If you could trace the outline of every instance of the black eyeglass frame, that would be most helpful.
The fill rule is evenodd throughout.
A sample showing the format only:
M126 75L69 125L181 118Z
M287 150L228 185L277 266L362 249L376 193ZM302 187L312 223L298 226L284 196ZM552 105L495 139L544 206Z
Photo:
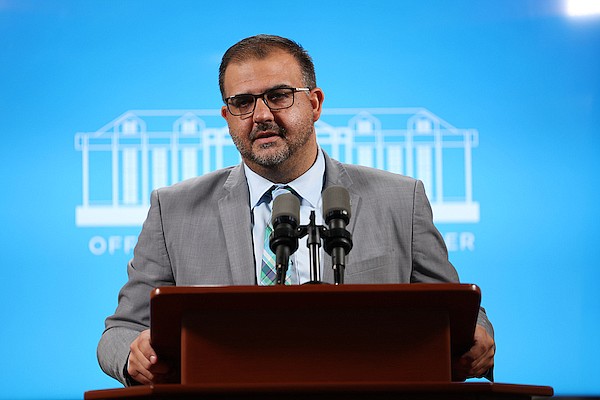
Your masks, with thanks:
M257 99L261 98L267 107L272 111L277 111L290 108L294 105L295 101L295 96L293 95L297 92L309 92L313 90L308 87L293 88L291 87L277 87L268 90L260 94L240 94L228 97L224 99L226 105L229 113L234 116L239 116L251 114L256 110ZM285 107L271 107L266 99L266 95L275 91L284 89L292 90L292 101L290 105ZM241 97L242 96L252 96L254 100L252 110L247 112L241 113L235 113L231 111L230 105L229 101L233 99Z

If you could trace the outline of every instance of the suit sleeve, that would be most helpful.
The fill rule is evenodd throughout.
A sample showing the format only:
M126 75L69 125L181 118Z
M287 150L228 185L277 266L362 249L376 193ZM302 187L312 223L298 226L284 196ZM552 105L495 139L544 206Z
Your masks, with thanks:
M412 245L413 253L413 267L411 275L411 282L430 283L444 282L453 283L459 283L459 278L454 266L449 262L447 249L444 241L441 235L433 223L433 215L431 207L426 195L422 181L416 181L414 190L413 229ZM494 331L484 309L480 307L477 323L485 328L489 335L494 337Z
M134 258L127 265L128 280L119 293L116 313L105 320L105 329L100 340L97 351L98 360L102 370L122 383L127 386L127 382L124 371L129 354L129 346L141 331L150 328L150 316L149 303L151 290L156 287L173 285L175 284L163 228L159 191L153 191L151 197L151 206L134 251Z
M433 216L430 204L426 196L422 181L415 181L413 204L412 249L412 264L411 283L455 283L459 282L458 274L448 259L448 254L446 246L441 235L433 223Z

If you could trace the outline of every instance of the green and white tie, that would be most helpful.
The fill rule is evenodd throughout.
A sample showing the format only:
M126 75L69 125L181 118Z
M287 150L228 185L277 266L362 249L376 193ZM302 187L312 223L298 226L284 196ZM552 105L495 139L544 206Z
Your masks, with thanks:
M276 285L276 256L270 248L269 241L273 229L270 217L265 231L260 280L260 285ZM296 276L293 263L290 257L290 260L285 280L285 285L297 284ZM290 192L295 194L293 190L288 186L273 186L270 191L271 199L275 199L279 195ZM267 203L270 214L272 211L272 200Z

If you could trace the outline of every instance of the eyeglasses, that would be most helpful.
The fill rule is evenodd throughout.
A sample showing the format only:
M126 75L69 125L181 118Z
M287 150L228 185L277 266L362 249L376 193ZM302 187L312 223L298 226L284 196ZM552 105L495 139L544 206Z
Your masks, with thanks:
M225 99L228 111L235 116L239 116L253 113L256 107L256 100L261 97L265 104L271 111L275 111L290 108L294 103L294 92L309 92L310 88L306 87L302 88L284 88L286 87L272 89L260 94L242 94L229 97Z

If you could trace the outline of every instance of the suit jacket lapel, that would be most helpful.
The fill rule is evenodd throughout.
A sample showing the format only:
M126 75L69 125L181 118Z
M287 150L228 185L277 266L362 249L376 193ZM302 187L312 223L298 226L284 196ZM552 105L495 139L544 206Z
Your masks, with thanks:
M324 152L326 167L326 171L325 188L337 185L345 187L349 191L351 207L351 217L347 228L350 233L354 232L355 221L357 220L360 208L361 197L353 190L352 185L353 183L346 170L342 164L332 159ZM322 279L324 282L333 283L333 275L331 257L325 253L322 268Z
M229 258L230 263L232 280L234 285L255 285L255 273L251 229L251 221L249 201L249 192L242 166L241 164L233 168L224 186L225 194L219 201L219 211L225 238L226 252Z

